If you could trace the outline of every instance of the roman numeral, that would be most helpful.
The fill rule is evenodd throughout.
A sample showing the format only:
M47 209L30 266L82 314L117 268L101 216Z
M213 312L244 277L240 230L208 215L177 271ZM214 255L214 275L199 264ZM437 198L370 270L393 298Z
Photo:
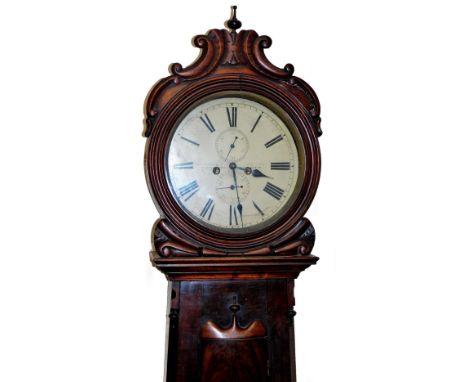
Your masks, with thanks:
M280 200L284 193L284 190L283 190L277 186L269 182L267 182L267 183L263 191L264 191L275 199Z
M174 165L174 169L193 169L193 162L182 162L184 163L179 163Z
M180 188L179 189L180 196L183 197L188 194L188 195L184 200L186 201L190 199L199 189L199 185L198 184L195 180Z
M237 107L232 107L230 108L226 107L227 114L228 118L229 126L232 127L236 127L237 125Z
M258 117L253 126L251 130L251 133L253 133L262 116L263 114L262 112Z
M204 118L203 116L200 116L201 121L203 122L210 132L211 133L212 133L216 130L215 129L212 123L207 114L204 114Z
M233 225L234 222L236 226L237 224L238 226L238 220L236 207L231 205L230 206L229 224L232 225Z
M200 216L204 218L208 213L208 215L207 220L210 220L214 207L214 203L213 199L209 198L202 210L200 214Z
M180 138L196 146L200 146L200 144L183 136L180 137Z
M264 213L256 203L252 200L252 202L256 210L263 216L264 216Z
M290 162L271 162L271 170L290 170Z
M283 141L283 137L282 135L278 135L269 141L265 143L265 147L268 148L281 141L282 139Z

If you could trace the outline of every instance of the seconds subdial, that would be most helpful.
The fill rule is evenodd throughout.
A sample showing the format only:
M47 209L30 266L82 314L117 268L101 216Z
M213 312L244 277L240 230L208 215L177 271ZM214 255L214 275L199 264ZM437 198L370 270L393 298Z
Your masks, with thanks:
M217 178L216 185L216 193L217 197L227 204L232 205L238 204L237 195L238 191L240 201L241 203L246 200L250 192L250 186L248 177L244 174L240 172L236 174L237 176L237 185L234 184L232 173L230 169L227 169L226 173L224 173Z
M249 149L249 143L247 138L243 132L239 129L235 128L230 128L220 133L216 140L216 150L218 154L220 159L225 162L237 162L243 159L247 153Z

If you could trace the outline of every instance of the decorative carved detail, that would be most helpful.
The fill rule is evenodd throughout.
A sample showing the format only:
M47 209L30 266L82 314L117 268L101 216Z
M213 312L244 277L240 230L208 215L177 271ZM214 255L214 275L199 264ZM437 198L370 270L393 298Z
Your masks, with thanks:
M230 32L224 31L224 34L226 42L226 52L222 60L221 59L221 64L225 64L234 65L243 63L243 58L240 51L241 48L239 43L238 34L235 32Z
M240 28L242 24L236 17L236 11L237 7L233 5L231 18L226 22L226 26L231 30L221 29L210 29L206 35L199 35L195 36L192 42L194 46L201 49L199 57L191 64L185 68L179 63L172 63L169 68L170 73L174 76L173 80L177 85L183 79L193 80L208 75L220 65L226 65L248 64L254 69L264 75L275 78L290 78L294 71L293 65L288 64L282 69L275 66L267 59L263 51L271 46L272 42L271 38L267 36L259 36L254 30L244 30L239 32L235 31Z
M296 225L293 230L286 235L274 241L270 245L240 252L229 251L225 249L207 248L187 238L171 224L165 219L158 219L153 228L153 246L156 253L152 253L151 259L154 265L156 258L156 254L162 257L182 257L207 256L242 255L253 256L263 255L274 256L303 255L309 255L313 248L315 240L315 229L308 219L304 218Z
M275 78L286 79L292 77L294 70L294 66L291 64L286 64L284 69L275 66L267 59L264 53L264 49L271 47L272 43L272 39L267 36L259 36L255 31L246 31L243 47L245 56L246 56L251 66L264 75Z
M297 312L292 308L290 308L288 312L288 318L291 325L294 323L294 318L297 314Z
M309 255L313 248L315 241L315 230L313 226L309 220L304 217L298 224L295 228L295 231L291 238L287 241L282 240L278 243L274 243L275 246L273 250L275 255L289 255L293 254L300 255Z
M319 100L315 92L310 85L305 82L305 81L298 77L294 77L291 79L291 83L300 90L302 94L306 96L309 103L308 103L307 107L315 123L315 127L318 138L322 135L321 125L321 121L320 112L321 112Z
M201 329L202 350L202 371L201 382L208 382L235 381L256 382L266 382L268 373L268 354L266 337L267 331L265 326L262 321L258 320L253 321L250 325L243 327L239 324L237 314L240 309L240 307L235 296L234 301L229 307L232 313L231 323L228 327L224 328L210 320L205 323Z
M266 336L266 330L264 324L258 320L253 321L250 325L243 327L239 324L237 314L241 307L237 302L237 298L234 297L233 305L228 306L232 313L232 319L231 323L228 327L224 328L210 320L206 322L202 329L201 336L204 339L214 339L235 340L257 338Z
M194 246L192 241L185 239L183 235L172 225L166 219L158 219L153 226L153 246L155 251L162 257L166 257L173 256L171 257L184 256L198 256L201 251L198 247Z
M175 76L174 80L175 84L180 82L181 78L194 80L194 79L205 76L212 72L218 65L224 50L225 45L223 35L223 31L214 29L208 32L207 35L199 35L195 36L192 42L194 46L202 49L201 53L196 61L184 69L180 63L174 63L170 65L169 71Z
M145 121L146 123L146 128L143 133L144 136L149 136L155 124L156 119L157 117L157 113L155 113L154 116L148 116Z
M169 315L168 315L170 323L170 325L169 323L171 329L176 329L178 325L177 326L179 315L179 310L175 309L171 309Z
M205 35L198 35L193 40L193 45L201 49L201 53L197 60L184 69L180 63L171 64L169 71L174 76L173 80L177 84L183 79L192 80L209 75L220 65L248 65L257 72L274 79L288 79L293 75L294 69L293 64L288 64L282 69L272 64L264 54L264 49L271 47L272 41L270 37L266 36L259 36L254 30L244 30L239 32L226 30L212 29Z

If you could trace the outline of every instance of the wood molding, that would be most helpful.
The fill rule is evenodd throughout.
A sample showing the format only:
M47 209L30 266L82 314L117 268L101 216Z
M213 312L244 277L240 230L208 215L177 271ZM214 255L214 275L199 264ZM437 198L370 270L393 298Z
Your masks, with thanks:
M306 269L311 265L316 264L319 259L317 256L309 255L281 256L225 256L207 257L203 256L197 257L170 257L166 258L158 256L156 252L152 251L150 255L151 262L157 269L164 273L169 280L222 280L227 279L231 280L236 279L282 279L286 278L293 279L298 277L299 273Z

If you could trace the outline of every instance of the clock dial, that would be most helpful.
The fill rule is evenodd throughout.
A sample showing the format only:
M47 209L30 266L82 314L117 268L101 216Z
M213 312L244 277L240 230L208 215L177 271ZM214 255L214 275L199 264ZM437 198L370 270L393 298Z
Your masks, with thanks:
M166 164L167 177L173 196L185 212L199 223L212 229L225 232L251 232L271 224L281 217L296 195L299 184L301 165L298 147L294 138L297 134L296 127L291 123L286 124L280 116L283 112L277 107L270 108L254 100L240 97L220 97L200 104L190 111L175 128L168 150Z

